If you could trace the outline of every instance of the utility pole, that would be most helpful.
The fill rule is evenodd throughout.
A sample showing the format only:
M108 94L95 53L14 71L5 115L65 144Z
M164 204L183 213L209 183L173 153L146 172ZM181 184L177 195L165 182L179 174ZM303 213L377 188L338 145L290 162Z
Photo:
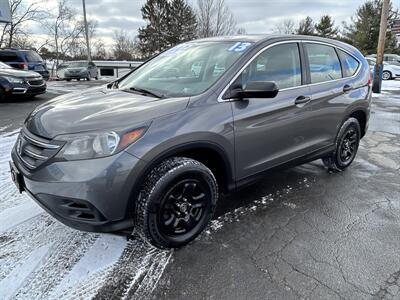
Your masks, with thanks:
M389 13L389 0L384 0L382 6L380 25L379 37L378 42L376 62L374 78L373 87L373 93L380 93L381 91L382 80L383 64L383 58L385 46L386 32L388 23L387 21Z
M88 26L86 14L86 9L85 0L82 0L83 6L84 23L85 29L86 42L87 48L87 53L88 61L90 62L92 61L91 56L90 46L89 41L89 37Z

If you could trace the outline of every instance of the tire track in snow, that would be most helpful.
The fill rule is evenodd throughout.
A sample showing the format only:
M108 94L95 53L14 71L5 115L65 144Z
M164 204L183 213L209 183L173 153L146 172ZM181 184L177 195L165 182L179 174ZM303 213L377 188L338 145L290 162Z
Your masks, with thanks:
M82 298L89 299L93 297L100 299L110 299L105 295L112 295L112 299L137 298L144 299L150 296L151 291L155 288L172 254L172 251L163 251L152 247L138 240L127 241L115 236L80 232L66 227L50 216L40 210L31 209L34 203L26 194L19 195L10 177L8 164L11 151L17 137L19 130L9 133L0 135L0 225L0 282L0 299L73 299ZM99 261L98 266L90 261L90 257L97 254ZM97 240L102 240L103 247L98 246ZM112 259L101 257L109 253ZM27 212L23 214L17 213L21 209ZM87 273L80 274L84 266Z
M172 250L162 250L155 248L148 244L136 239L129 241L120 258L108 276L104 285L99 290L93 299L146 299L151 293L156 286L173 252Z
M48 294L56 287L63 278L84 255L85 253L100 235L97 234L73 231L64 239L56 241L49 250L49 254L44 263L33 272L30 277L21 287L15 297L15 299L28 299L47 298Z

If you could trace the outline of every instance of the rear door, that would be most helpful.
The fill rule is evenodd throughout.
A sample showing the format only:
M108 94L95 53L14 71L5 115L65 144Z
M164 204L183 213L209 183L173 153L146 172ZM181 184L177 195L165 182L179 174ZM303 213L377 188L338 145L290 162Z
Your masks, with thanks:
M310 91L308 86L302 85L304 81L304 73L302 74L302 67L301 50L297 42L291 42L272 46L254 58L232 85L237 87L238 84L245 88L247 81L275 81L281 89L275 98L247 99L232 101L235 135L236 172L239 180L307 153L314 148L314 140L310 130L313 125L310 121L311 110L308 103L310 99ZM296 101L303 102L296 105Z
M311 107L313 112L311 120L314 125L310 130L312 134L318 141L321 148L329 146L333 144L340 125L344 118L345 112L348 107L357 97L361 97L356 89L354 76L360 66L359 62L351 55L330 45L326 44L309 42L304 42L304 48L306 57L308 61L310 78L310 87L312 96Z

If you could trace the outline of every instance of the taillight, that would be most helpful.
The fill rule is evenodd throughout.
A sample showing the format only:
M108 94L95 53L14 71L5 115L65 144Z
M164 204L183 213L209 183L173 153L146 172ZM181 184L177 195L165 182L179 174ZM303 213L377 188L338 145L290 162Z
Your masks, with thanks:
M28 64L26 63L19 63L18 66L18 68L25 70L28 70Z
M368 86L371 87L372 87L373 83L373 73L371 72L369 72Z

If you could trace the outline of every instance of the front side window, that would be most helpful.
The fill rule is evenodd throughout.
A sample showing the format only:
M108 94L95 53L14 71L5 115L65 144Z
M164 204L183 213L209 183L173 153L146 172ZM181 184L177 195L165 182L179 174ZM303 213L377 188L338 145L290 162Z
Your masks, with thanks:
M119 89L126 90L146 90L162 97L168 97L191 96L200 94L205 91L223 75L232 65L236 61L247 51L252 47L253 43L249 42L221 41L215 42L190 42L178 45L162 53L139 68L131 74L118 83Z
M245 88L247 82L252 81L275 81L280 89L290 88L302 85L301 84L301 67L299 49L297 43L289 43L280 45L274 46L266 50L254 59L251 63L243 72L241 76L242 83L242 87Z
M357 71L359 66L359 62L352 56L345 52L339 49L338 48L338 53L341 60L342 64L343 73L344 77L350 77L354 75Z
M317 83L329 81L342 78L342 74L340 62L335 50L333 47L320 44L316 44L306 43L305 45L307 52L309 63L310 69L311 83Z

